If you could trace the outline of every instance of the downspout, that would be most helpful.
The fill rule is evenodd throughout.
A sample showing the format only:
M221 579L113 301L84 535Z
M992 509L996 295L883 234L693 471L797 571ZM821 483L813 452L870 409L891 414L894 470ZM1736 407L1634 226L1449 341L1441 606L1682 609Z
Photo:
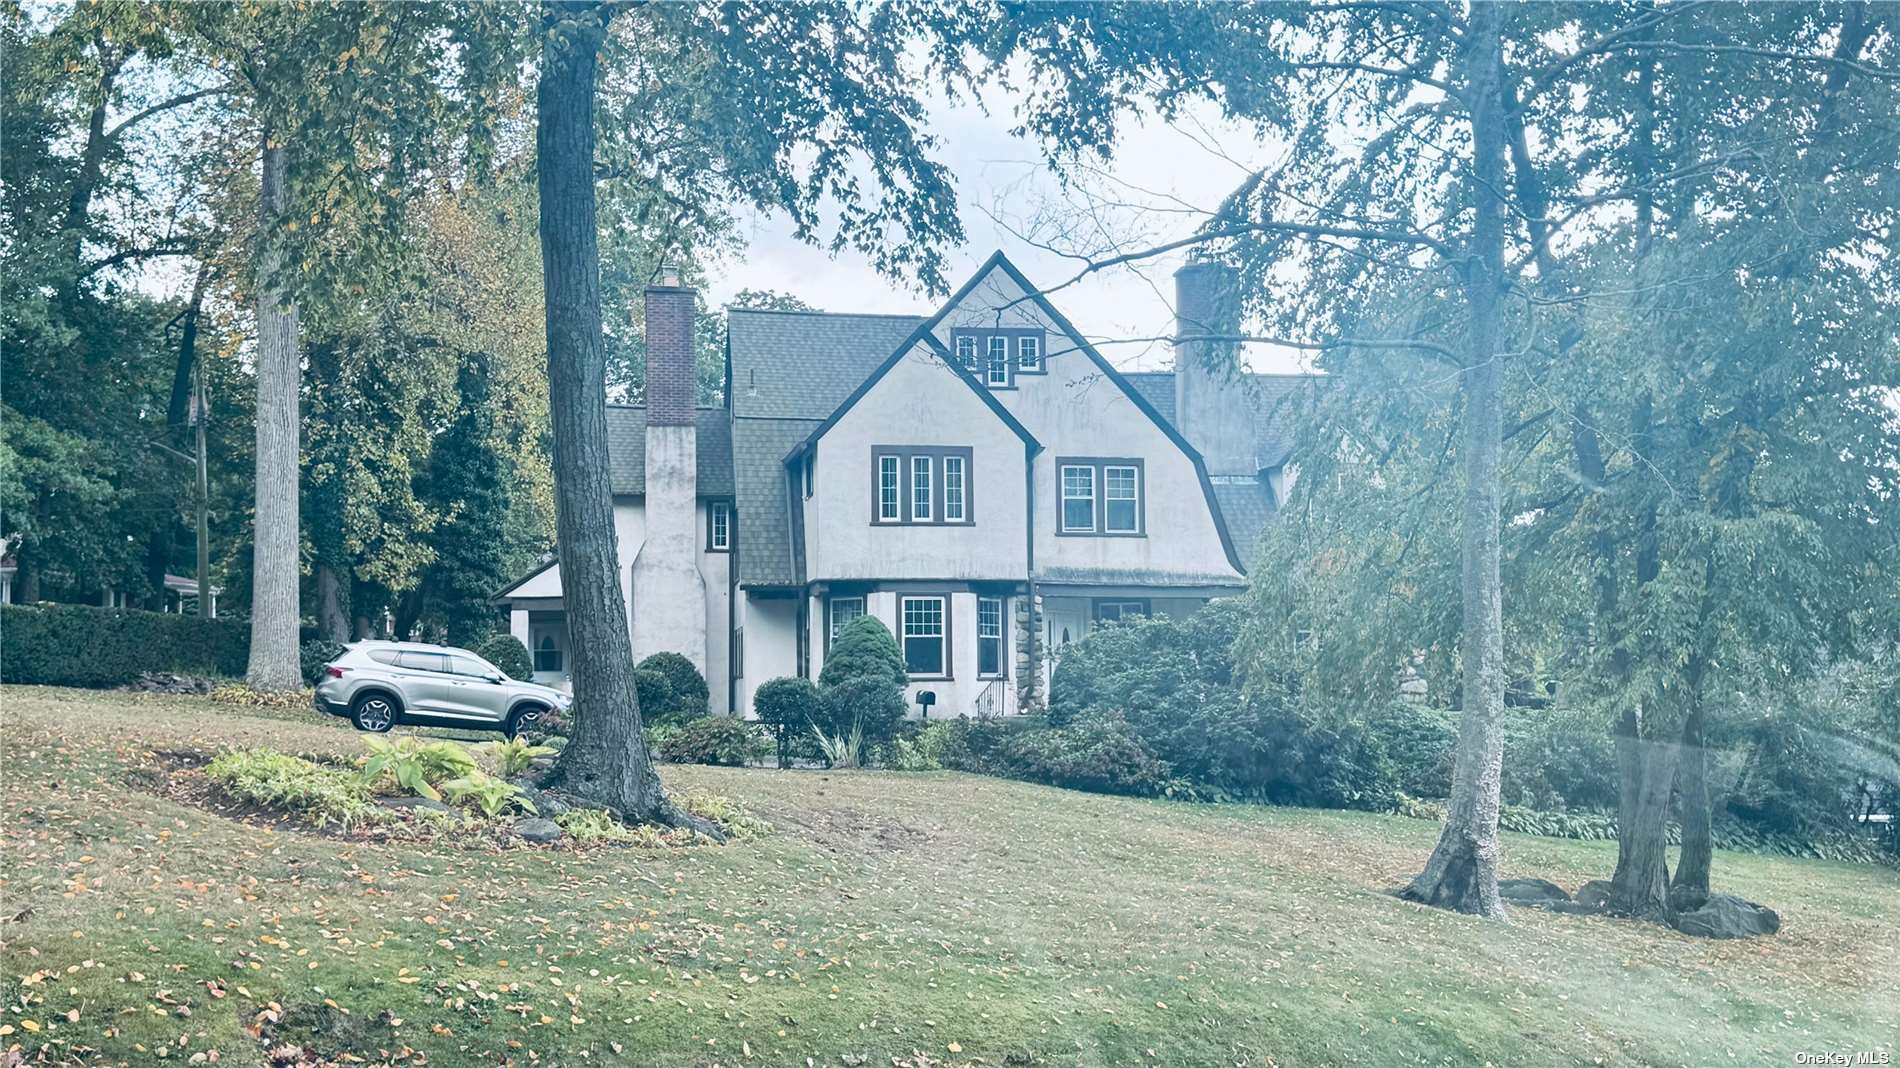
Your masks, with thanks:
M1042 687L1042 667L1038 649L1040 635L1037 618L1038 589L1034 553L1036 516L1035 497L1035 467L1036 447L1025 443L1026 557L1026 573L1025 640L1027 668L1022 679L1018 680L1018 693L1017 708L1021 713L1025 687L1032 700L1040 694Z

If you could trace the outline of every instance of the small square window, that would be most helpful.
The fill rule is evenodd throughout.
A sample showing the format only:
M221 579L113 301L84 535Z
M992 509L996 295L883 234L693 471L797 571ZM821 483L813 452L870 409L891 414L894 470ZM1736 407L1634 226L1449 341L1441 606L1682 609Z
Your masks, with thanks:
M977 351L977 342L974 336L964 335L955 339L957 361L967 370L974 373L978 370Z
M1017 358L1018 366L1021 371L1033 373L1042 371L1041 337L1027 334L1018 339Z

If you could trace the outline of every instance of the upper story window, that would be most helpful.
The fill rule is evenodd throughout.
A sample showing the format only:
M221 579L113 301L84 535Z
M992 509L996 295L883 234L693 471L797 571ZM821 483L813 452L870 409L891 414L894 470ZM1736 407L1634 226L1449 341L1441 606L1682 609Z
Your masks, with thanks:
M714 552L727 552L731 551L733 513L731 503L724 501L713 501L708 504L707 519L708 525L707 550Z
M1056 460L1060 487L1057 533L1066 535L1145 536L1144 464L1138 459L1063 457Z
M940 446L881 445L873 447L873 524L891 525L964 524L973 522L972 448L968 447Z
M1034 327L996 327L992 328L956 328L952 330L954 359L986 386L999 389L1014 388L1018 375L1045 374L1045 330Z

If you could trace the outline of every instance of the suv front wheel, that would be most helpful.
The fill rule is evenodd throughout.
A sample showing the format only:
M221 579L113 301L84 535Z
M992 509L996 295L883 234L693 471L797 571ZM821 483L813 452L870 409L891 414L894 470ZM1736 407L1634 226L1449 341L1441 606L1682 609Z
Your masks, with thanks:
M396 708L392 699L382 693L370 693L359 697L352 707L352 720L358 730L375 733L387 732L393 727L396 717Z
M539 706L529 705L518 709L509 715L504 726L504 735L511 740L515 739L522 730L529 728L544 715L545 710Z

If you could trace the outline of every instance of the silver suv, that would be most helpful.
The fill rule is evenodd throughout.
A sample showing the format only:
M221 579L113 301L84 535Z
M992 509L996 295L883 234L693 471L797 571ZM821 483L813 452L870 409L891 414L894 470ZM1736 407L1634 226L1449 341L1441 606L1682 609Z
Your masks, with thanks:
M350 718L359 730L382 733L399 723L498 730L510 737L550 711L564 711L572 702L568 695L549 687L512 679L474 653L464 649L408 642L363 641L351 644L342 655L328 664L316 687L314 702L319 711Z

